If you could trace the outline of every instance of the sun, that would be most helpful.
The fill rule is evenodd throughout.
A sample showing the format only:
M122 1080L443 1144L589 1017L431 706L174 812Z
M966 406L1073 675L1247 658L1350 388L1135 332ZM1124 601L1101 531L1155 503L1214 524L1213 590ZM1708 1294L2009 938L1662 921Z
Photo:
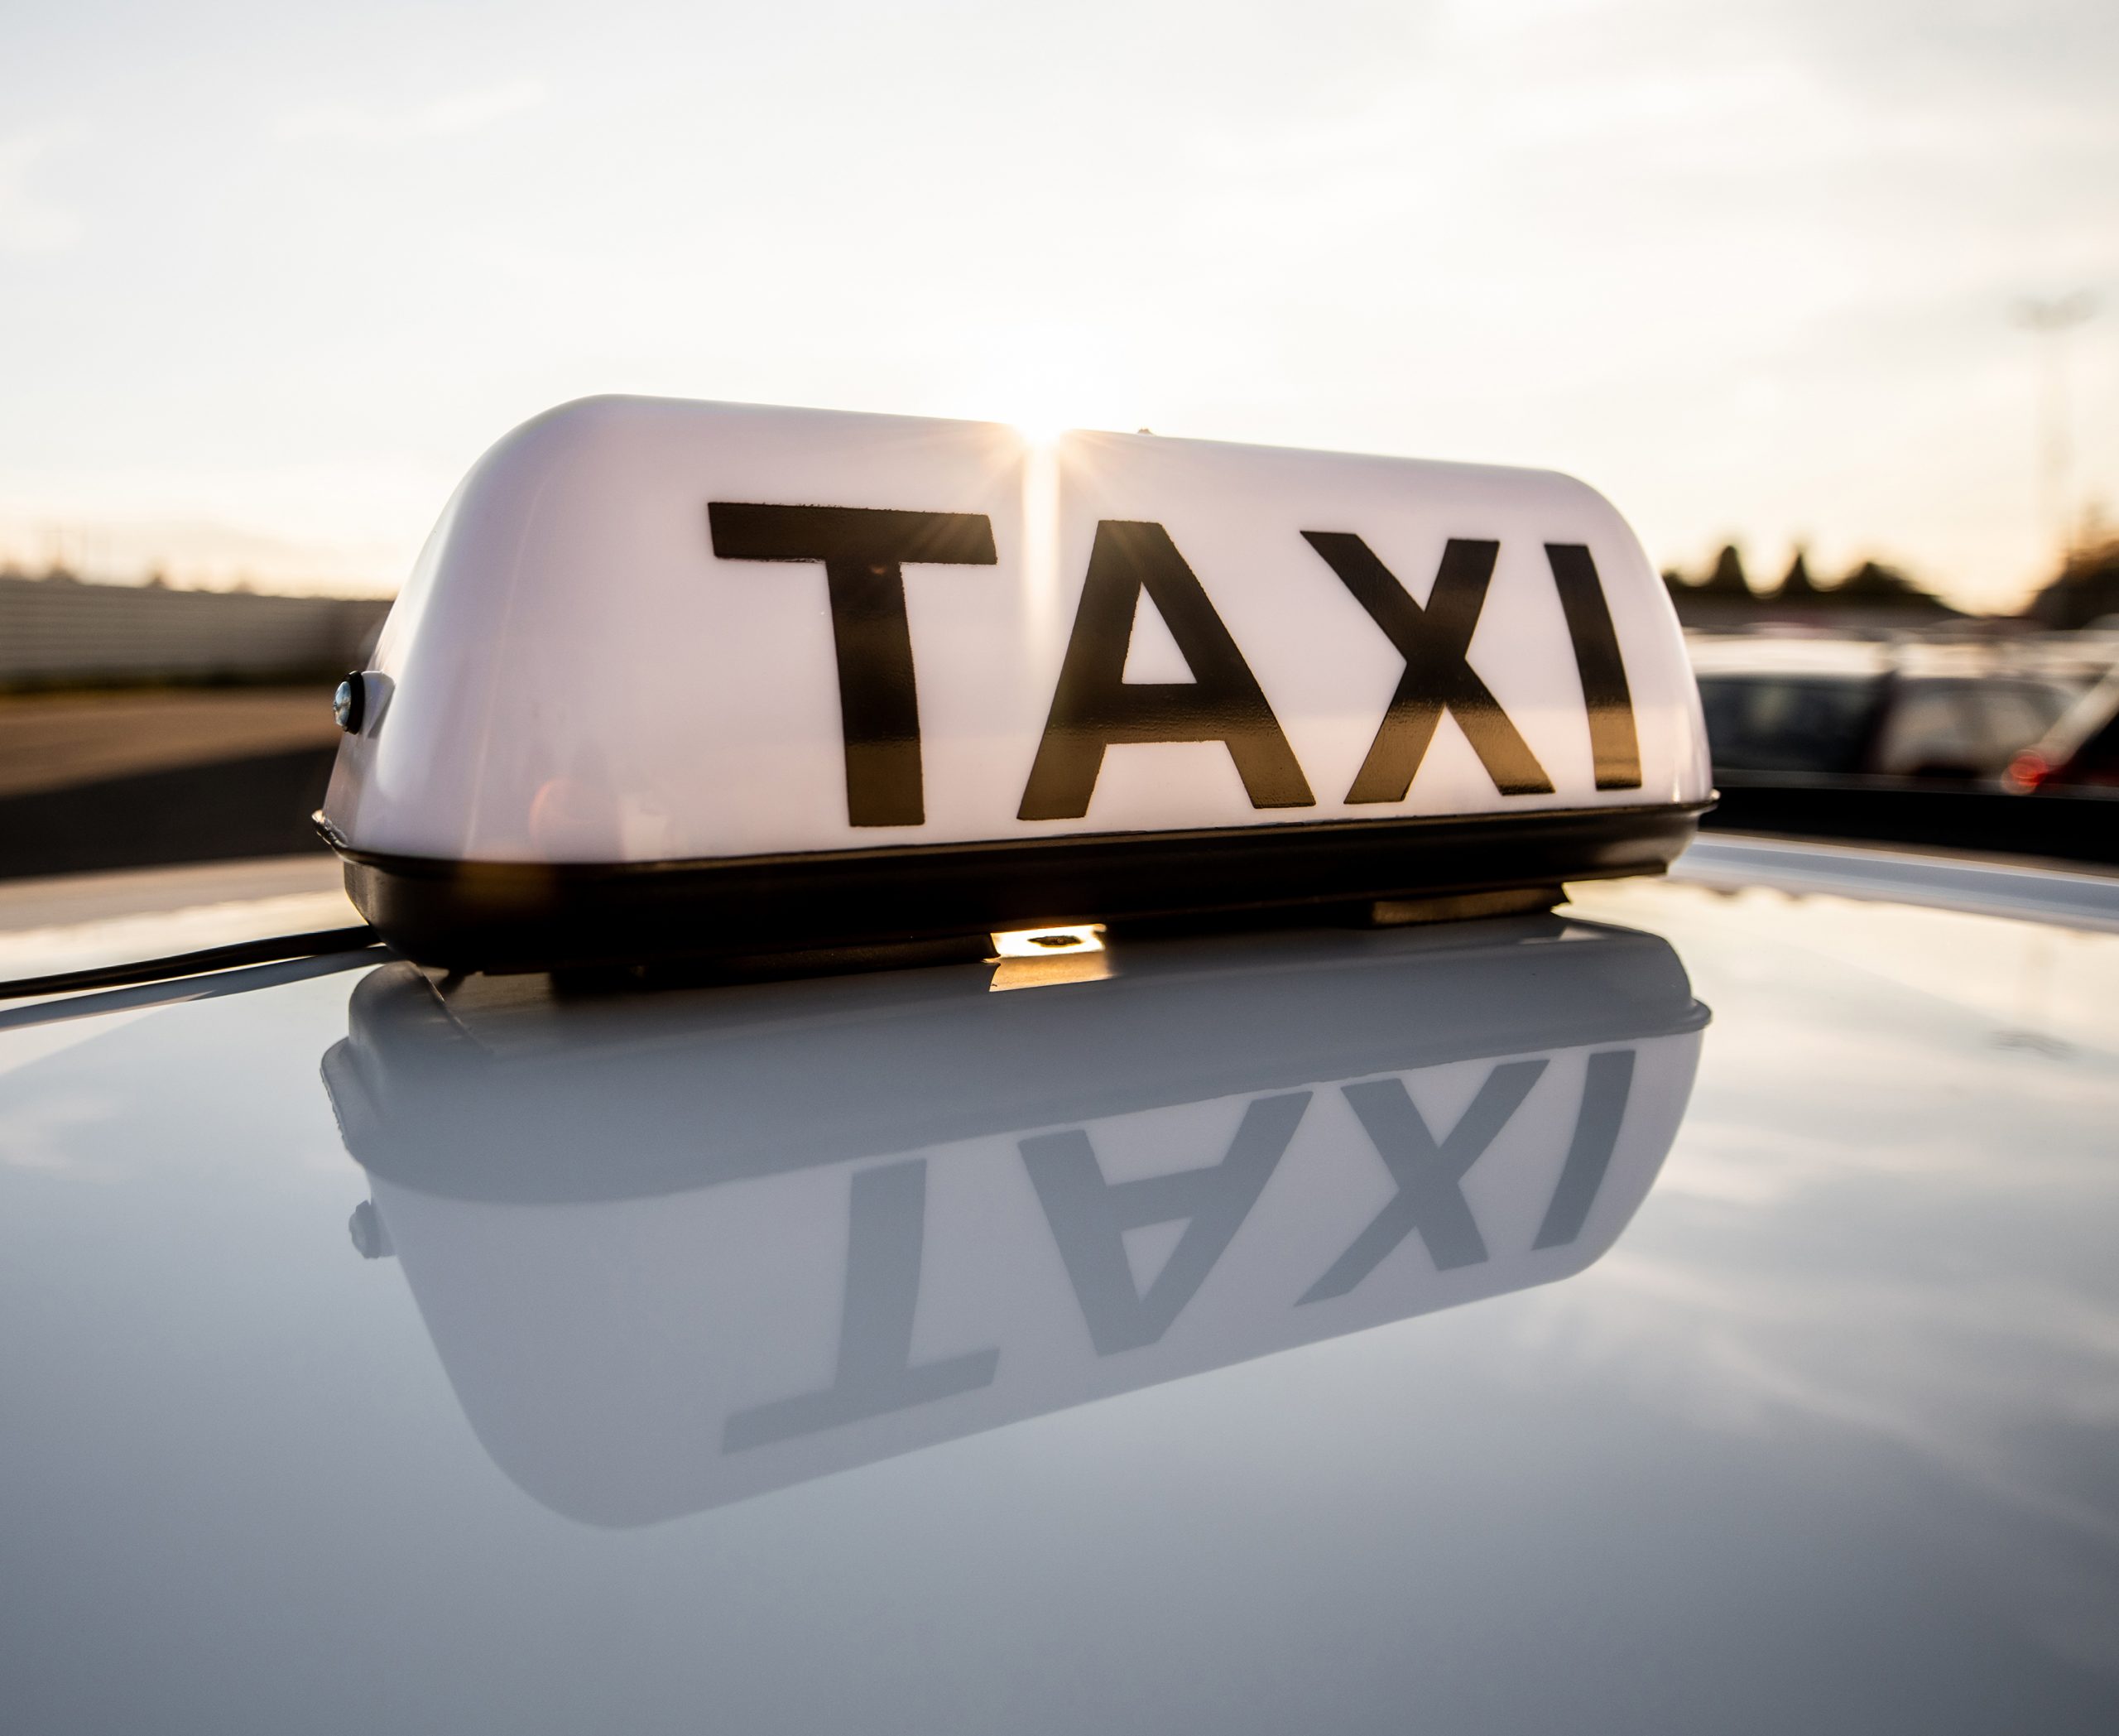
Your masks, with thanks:
M1048 447L1071 429L1093 423L1096 418L1081 392L1064 380L1032 372L1007 387L999 394L1007 421L1029 445Z
M1009 418L1009 424L1029 445L1041 447L1052 445L1074 426L1074 420L1060 411L1040 407L1016 411Z
M1064 328L1039 328L1016 331L988 357L981 393L993 411L1032 446L1050 446L1069 430L1129 426L1122 409L1133 395L1120 378L1111 344L1098 341L1096 334Z

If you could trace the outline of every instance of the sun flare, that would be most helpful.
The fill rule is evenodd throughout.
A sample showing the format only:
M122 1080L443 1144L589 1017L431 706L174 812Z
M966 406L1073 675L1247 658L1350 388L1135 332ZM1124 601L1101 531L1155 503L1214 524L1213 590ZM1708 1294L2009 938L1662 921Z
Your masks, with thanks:
M1069 329L1012 332L986 367L981 394L992 412L1032 445L1049 446L1069 430L1131 427L1139 418L1128 419L1128 408L1136 392L1122 378L1110 344L1093 334Z

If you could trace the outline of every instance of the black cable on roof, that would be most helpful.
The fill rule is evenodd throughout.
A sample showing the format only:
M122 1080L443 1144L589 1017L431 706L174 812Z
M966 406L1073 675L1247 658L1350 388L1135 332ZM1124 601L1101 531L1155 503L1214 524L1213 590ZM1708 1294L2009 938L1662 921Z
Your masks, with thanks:
M231 944L166 957L0 982L0 999L18 998L165 981L199 974L308 957L382 948L382 939L372 927L364 924Z

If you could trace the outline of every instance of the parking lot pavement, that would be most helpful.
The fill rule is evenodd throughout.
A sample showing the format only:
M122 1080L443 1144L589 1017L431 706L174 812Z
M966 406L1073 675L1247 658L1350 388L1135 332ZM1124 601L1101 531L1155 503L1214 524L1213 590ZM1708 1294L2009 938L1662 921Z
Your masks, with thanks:
M308 685L292 689L210 689L0 697L0 880L160 865L286 855L323 849L309 817L321 803L340 736L331 719L328 692Z
M59 790L123 777L336 745L328 689L305 685L294 688L181 689L0 696L0 798Z

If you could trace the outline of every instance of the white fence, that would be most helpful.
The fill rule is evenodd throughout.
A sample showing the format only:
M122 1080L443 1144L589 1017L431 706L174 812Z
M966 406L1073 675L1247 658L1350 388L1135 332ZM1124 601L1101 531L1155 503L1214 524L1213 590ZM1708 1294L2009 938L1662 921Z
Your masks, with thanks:
M0 574L0 687L31 687L113 680L248 679L312 676L361 666L389 604L383 599L273 596L83 583L63 577L34 579Z

